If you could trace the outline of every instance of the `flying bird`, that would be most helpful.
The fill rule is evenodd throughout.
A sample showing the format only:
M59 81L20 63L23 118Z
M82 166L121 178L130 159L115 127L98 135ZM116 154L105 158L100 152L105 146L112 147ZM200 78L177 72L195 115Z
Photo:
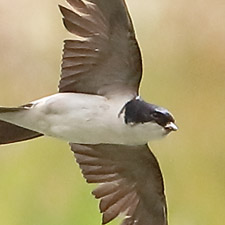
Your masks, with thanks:
M168 110L162 107L145 102L139 95L139 87L142 75L142 62L141 55L130 16L124 0L67 0L70 7L59 6L62 15L65 28L74 35L72 39L65 41L64 45L61 75L57 93L18 107L0 107L0 144L7 144L36 138L44 135L59 138L68 142L87 182L100 184L92 193L100 202L100 210L103 215L102 223L106 224L121 214L125 217L121 225L167 225L167 208L162 175L157 160L147 145L149 141L166 136L172 131L177 130L174 118Z

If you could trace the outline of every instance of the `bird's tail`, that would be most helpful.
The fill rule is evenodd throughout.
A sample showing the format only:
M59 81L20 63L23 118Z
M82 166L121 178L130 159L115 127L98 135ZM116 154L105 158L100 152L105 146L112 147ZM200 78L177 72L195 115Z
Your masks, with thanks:
M27 129L4 121L0 120L0 145L2 144L6 144L23 141L31 139L42 136L43 134ZM0 107L0 114L4 113L20 111L25 110L27 109L23 107L14 108Z
M42 136L43 134L24 128L18 126L7 122L1 121L0 122L0 145L2 144L6 144L23 141L31 139Z

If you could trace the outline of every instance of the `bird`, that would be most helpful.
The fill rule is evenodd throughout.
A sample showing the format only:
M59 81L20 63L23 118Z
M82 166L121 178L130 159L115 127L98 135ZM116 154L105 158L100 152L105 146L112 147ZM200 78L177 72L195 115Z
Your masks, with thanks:
M66 0L68 7L59 5L59 9L62 15L65 28L74 36L64 41L64 45L58 93L45 97L17 107L0 107L0 145L24 141L44 136L48 136L61 139L68 142L83 175L87 182L99 184L92 193L99 202L99 207L102 214L102 224L106 224L120 216L124 217L121 225L168 225L167 206L162 174L157 160L148 145L150 141L161 138L178 129L173 115L165 108L144 101L139 94L140 83L142 76L142 58L140 48L136 38L134 27L125 0Z

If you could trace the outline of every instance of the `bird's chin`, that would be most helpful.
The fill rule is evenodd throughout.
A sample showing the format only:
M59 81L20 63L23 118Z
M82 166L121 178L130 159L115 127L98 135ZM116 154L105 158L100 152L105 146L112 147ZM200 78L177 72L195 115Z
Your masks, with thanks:
M156 124L152 125L154 126L154 132L152 132L151 138L150 142L152 140L157 140L165 137L173 131L176 131L177 129L176 125L173 123L174 124L169 124L167 127L167 125L163 127L163 126Z
M159 136L155 138L156 140L159 139L166 137L167 135L171 133L171 130L168 130L164 128L162 128L161 131L160 135L157 135Z
M148 141L152 141L161 139L163 138L169 133L171 133L166 129L160 125L159 124L150 122L149 125L150 125L150 129L148 131Z
M163 136L166 136L172 132L172 130L166 129L164 127L164 132Z

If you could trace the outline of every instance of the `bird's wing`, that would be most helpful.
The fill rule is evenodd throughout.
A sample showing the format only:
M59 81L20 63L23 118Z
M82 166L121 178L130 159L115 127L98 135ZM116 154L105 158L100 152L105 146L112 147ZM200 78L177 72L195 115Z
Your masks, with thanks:
M139 146L111 145L107 144L93 145L88 145L70 144L73 152L74 152L76 160L79 164L85 178L88 183L101 183L93 192L93 195L98 199L100 199L100 210L103 214L103 224L105 224L117 217L121 213L125 215L122 225L167 225L167 220L166 201L164 193L163 178L157 160L147 145Z
M113 95L117 93L137 95L142 74L142 66L140 49L136 40L132 22L125 4L124 0L67 0L71 7L71 9L59 6L64 17L63 22L68 31L74 34L74 39L65 41L61 77L59 85L59 92L73 92L93 94L104 95Z

